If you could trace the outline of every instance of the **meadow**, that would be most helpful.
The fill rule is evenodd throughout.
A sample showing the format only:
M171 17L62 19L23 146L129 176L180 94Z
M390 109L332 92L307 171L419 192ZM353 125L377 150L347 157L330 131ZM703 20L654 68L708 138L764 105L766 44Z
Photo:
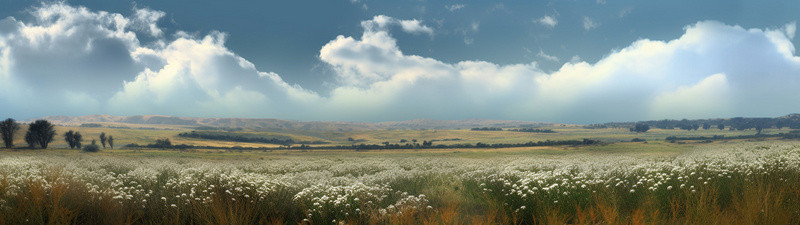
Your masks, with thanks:
M662 140L645 143L619 143L581 147L548 147L493 149L458 149L371 151L246 151L241 153L224 151L103 150L97 154L64 149L3 151L0 155L0 224L391 224L798 224L800 218L800 142L781 140L752 141L748 140L708 143L667 143Z
M575 125L549 125L540 128L551 129L557 133L535 133L507 131L474 131L467 129L433 130L415 129L379 130L328 131L312 130L250 130L246 129L229 133L241 133L254 136L269 137L281 136L290 138L296 141L313 142L322 142L326 144L315 144L311 146L326 146L362 144L369 144L380 145L386 142L393 144L401 144L402 140L410 141L417 140L419 144L426 140L432 140L436 144L452 145L457 144L475 144L479 142L493 144L510 144L550 140L554 141L563 140L579 140L586 138L598 140L609 143L630 141L637 138L652 142L663 142L668 136L689 137L722 135L729 137L756 134L754 130L703 129L691 131L676 129L664 129L652 128L644 133L631 132L626 128L587 129L583 126ZM174 145L184 144L198 146L224 147L229 148L234 147L257 148L262 147L273 148L282 146L278 144L241 142L182 137L178 134L194 131L196 126L140 124L108 123L99 123L104 127L58 126L54 127L57 135L51 146L58 149L68 148L61 135L69 130L73 130L83 134L84 141L99 140L98 136L103 132L114 137L117 148L121 148L128 144L146 145L162 138L169 138ZM22 128L17 132L15 146L26 146L22 138L28 126L22 124ZM762 134L790 133L790 129L780 129L771 128L762 130Z

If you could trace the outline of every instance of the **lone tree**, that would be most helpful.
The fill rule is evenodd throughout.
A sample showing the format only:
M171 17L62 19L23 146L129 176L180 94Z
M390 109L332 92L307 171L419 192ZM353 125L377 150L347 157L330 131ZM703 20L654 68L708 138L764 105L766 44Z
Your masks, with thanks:
M12 148L13 146L13 137L15 132L20 129L19 125L14 119L8 118L0 123L0 133L1 135L6 148Z
M68 130L70 131L65 132L64 137L65 141L67 142L70 149L74 149L75 148L74 139L74 131L72 130Z
M629 129L633 132L640 133L646 132L650 129L649 125L642 123L638 123L633 127Z
M114 140L113 136L111 136L109 135L107 139L107 140L109 147L113 149L114 144Z
M717 128L720 130L724 130L725 126L725 125L721 123L719 124L718 124Z
M54 125L49 122L45 120L37 120L29 125L29 128L26 134L25 140L32 149L37 145L43 149L46 149L48 145L52 141L56 134L55 133Z
M82 145L82 143L81 143L83 139L82 138L82 134L81 136L80 132L75 132L74 135L73 139L75 146L75 148L80 149L81 149Z
M103 132L102 132L99 137L100 139L101 145L102 143L103 148L106 148L106 134Z

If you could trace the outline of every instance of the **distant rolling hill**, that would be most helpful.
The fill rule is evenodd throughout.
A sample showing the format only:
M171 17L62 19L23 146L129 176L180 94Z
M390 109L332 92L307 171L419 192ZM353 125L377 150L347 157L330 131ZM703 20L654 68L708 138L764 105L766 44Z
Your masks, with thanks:
M463 129L475 127L508 127L531 126L547 125L551 123L523 121L480 119L448 120L420 119L401 121L379 122L374 123L354 122L308 121L302 121L271 119L239 118L203 118L154 115L121 116L101 115L90 115L86 116L50 116L37 119L45 119L56 124L75 126L88 123L109 123L151 125L165 125L202 126L232 128L239 128L259 130L297 130L330 131L372 130L383 129Z

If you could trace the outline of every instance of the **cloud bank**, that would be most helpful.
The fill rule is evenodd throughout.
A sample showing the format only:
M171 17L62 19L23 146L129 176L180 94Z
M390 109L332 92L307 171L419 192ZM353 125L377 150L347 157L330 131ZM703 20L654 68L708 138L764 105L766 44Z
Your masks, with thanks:
M377 121L422 118L456 119L469 118L491 118L583 123L671 118L694 118L740 116L771 116L800 111L800 61L791 42L796 30L795 22L776 29L748 29L712 21L701 21L685 27L683 35L674 40L662 41L642 39L609 54L595 63L574 60L551 72L540 70L535 63L501 65L484 61L466 61L447 63L433 58L403 53L390 31L398 28L407 33L433 35L435 31L418 20L402 20L380 15L362 22L363 33L359 36L338 36L320 48L319 59L333 70L336 81L331 93L319 93L285 82L279 74L257 70L254 65L225 46L226 34L219 32L198 36L179 31L167 35L157 24L165 13L149 9L135 9L132 17L58 3L43 5L30 11L33 19L23 21L10 17L0 21L0 112L15 117L30 117L60 114L75 115L105 113L122 115L145 114L221 117L267 117L307 120ZM155 40L142 44L143 35ZM546 60L559 59L552 56L542 58Z

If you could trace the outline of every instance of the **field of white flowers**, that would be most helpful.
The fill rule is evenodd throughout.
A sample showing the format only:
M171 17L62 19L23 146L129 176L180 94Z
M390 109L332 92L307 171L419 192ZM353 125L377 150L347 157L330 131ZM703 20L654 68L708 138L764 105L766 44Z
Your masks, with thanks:
M634 224L657 223L708 224L798 224L800 217L800 146L789 143L760 142L706 147L674 156L645 156L629 154L597 154L585 153L560 156L519 156L501 155L475 159L445 156L416 156L410 157L349 154L337 156L294 156L263 160L222 160L97 156L89 154L67 155L20 155L0 153L0 224L280 224L285 223L332 224L550 224Z

